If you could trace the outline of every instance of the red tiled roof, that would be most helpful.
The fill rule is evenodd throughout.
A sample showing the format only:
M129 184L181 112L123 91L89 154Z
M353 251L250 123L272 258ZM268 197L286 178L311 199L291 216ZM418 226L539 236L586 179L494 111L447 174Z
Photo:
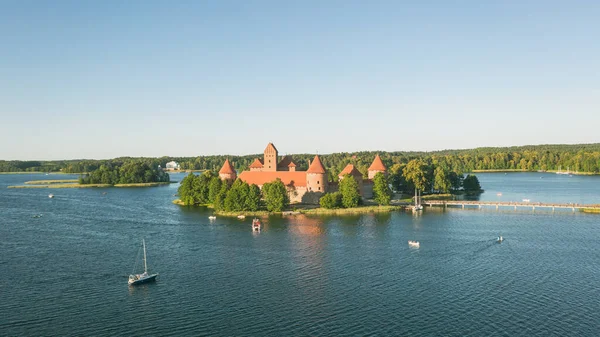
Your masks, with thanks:
M288 155L282 158L282 159L278 164L277 166L282 168L289 167L295 167L296 165L293 161L292 157Z
M253 163L248 167L253 168L263 168L263 164L261 160L257 158L256 158Z
M302 187L306 186L306 172L274 171L276 172L250 171L244 171L239 175L239 179L248 183L249 184L255 184L261 186L265 183L274 181L278 178L287 186Z
M376 155L376 156L373 162L369 168L368 167L368 171L386 171L386 168L381 159L379 155Z
M278 152L278 151L272 143L268 143L267 147L265 148L264 152L267 152L269 150L273 151Z
M318 155L316 155L310 166L306 172L309 173L319 173L323 174L326 173L325 169Z
M340 172L339 177L342 177L348 174L355 176L362 176L362 173L359 172L353 164L349 164Z
M235 173L235 169L233 167L230 163L228 159L227 158L222 168L220 169L219 174L231 174Z

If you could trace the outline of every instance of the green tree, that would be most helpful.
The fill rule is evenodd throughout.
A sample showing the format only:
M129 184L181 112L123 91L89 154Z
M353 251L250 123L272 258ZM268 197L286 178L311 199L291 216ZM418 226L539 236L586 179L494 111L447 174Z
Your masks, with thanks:
M328 209L331 209L338 208L342 207L342 196L340 192L334 192L332 193L328 193L321 197L319 201L321 207Z
M248 190L248 194L245 203L245 210L250 211L256 211L259 209L260 205L261 194L260 189L257 185L253 184L249 186Z
M247 191L244 191L244 183L246 186L248 185L239 179L237 179L233 184L227 193L224 202L224 210L232 212L240 211L244 210L244 208Z
M360 195L359 186L355 179L352 175L346 174L340 182L339 187L340 192L342 196L342 203L343 207L348 208L357 207L359 204L361 199Z
M463 183L463 187L466 192L472 192L470 193L477 192L481 192L482 190L479 182L477 177L474 175L468 174L464 179Z
M374 200L380 205L389 205L391 200L392 195L392 191L390 190L387 177L383 174L379 172L374 176L373 183L373 192Z
M208 201L210 204L214 204L215 200L215 199L221 188L222 182L219 176L213 176L211 179L209 186Z
M274 212L277 211L281 211L289 206L289 198L286 187L280 179L275 180L277 181L263 184L263 196L268 211Z
M427 182L426 176L427 164L421 159L415 159L408 162L407 164L403 169L403 173L405 180L412 183L417 190L421 191L425 191L426 186Z
M449 174L443 167L439 166L435 168L434 181L433 188L443 193L447 193L451 190L452 184L449 177Z
M195 190L195 196L197 203L202 204L206 204L210 203L209 198L209 194L210 184L213 176L211 171L204 171L196 180L196 184L194 188Z
M221 187L218 193L216 194L214 204L214 209L218 211L226 209L225 208L225 201L227 194L229 190L229 185L228 183L224 181L221 185Z
M182 180L178 189L179 199L186 205L192 205L195 203L194 198L194 192L193 188L196 177L193 173L191 173Z

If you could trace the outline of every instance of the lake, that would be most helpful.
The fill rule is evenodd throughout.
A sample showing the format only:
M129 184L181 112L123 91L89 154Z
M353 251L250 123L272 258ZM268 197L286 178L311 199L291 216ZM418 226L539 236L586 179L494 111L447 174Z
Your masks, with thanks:
M557 211L428 209L420 215L401 212L347 216L271 216L263 219L263 231L254 234L250 227L251 220L219 217L213 222L208 221L209 209L172 205L178 184L151 188L65 189L6 189L28 180L74 178L78 176L33 174L29 175L0 175L0 335L13 336L48 335L63 336L118 335L141 336L219 335L224 336L324 336L391 335L418 336L600 336L600 215ZM528 173L479 173L479 179L485 191L480 200L591 203L600 203L600 177ZM127 287L127 277L132 272L142 239L146 239L149 272L159 272L158 282L136 287ZM407 240L420 240L420 248L409 248ZM499 234L506 239L501 245L494 241ZM183 175L175 174L173 180L181 180Z

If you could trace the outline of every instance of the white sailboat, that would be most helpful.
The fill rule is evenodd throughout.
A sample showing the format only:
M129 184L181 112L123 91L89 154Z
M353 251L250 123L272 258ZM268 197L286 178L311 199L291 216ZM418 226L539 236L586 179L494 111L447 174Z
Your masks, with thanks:
M142 274L133 274L129 275L128 285L135 285L154 281L158 275L158 273L156 274L148 274L147 269L146 249L145 245L145 241L143 238L142 243L143 241L143 250L144 256L143 254L144 262L144 273ZM136 259L136 265L137 263L137 257ZM134 267L134 272L135 270L135 265ZM139 252L138 255L139 257Z
M413 207L413 211L422 211L423 209L423 207L420 202L420 197L417 191L417 189L415 189L415 206Z
M565 175L569 175L570 173L570 168L568 165L567 170L568 171L561 171L561 166L559 166L559 168L557 172L556 173L556 174Z

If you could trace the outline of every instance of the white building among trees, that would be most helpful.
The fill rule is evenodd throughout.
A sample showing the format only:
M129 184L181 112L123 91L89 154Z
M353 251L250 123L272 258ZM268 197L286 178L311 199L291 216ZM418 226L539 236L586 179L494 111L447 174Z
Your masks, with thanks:
M169 171L179 170L180 169L180 165L176 162L174 161L170 161L172 162L168 162L165 167L166 170Z

